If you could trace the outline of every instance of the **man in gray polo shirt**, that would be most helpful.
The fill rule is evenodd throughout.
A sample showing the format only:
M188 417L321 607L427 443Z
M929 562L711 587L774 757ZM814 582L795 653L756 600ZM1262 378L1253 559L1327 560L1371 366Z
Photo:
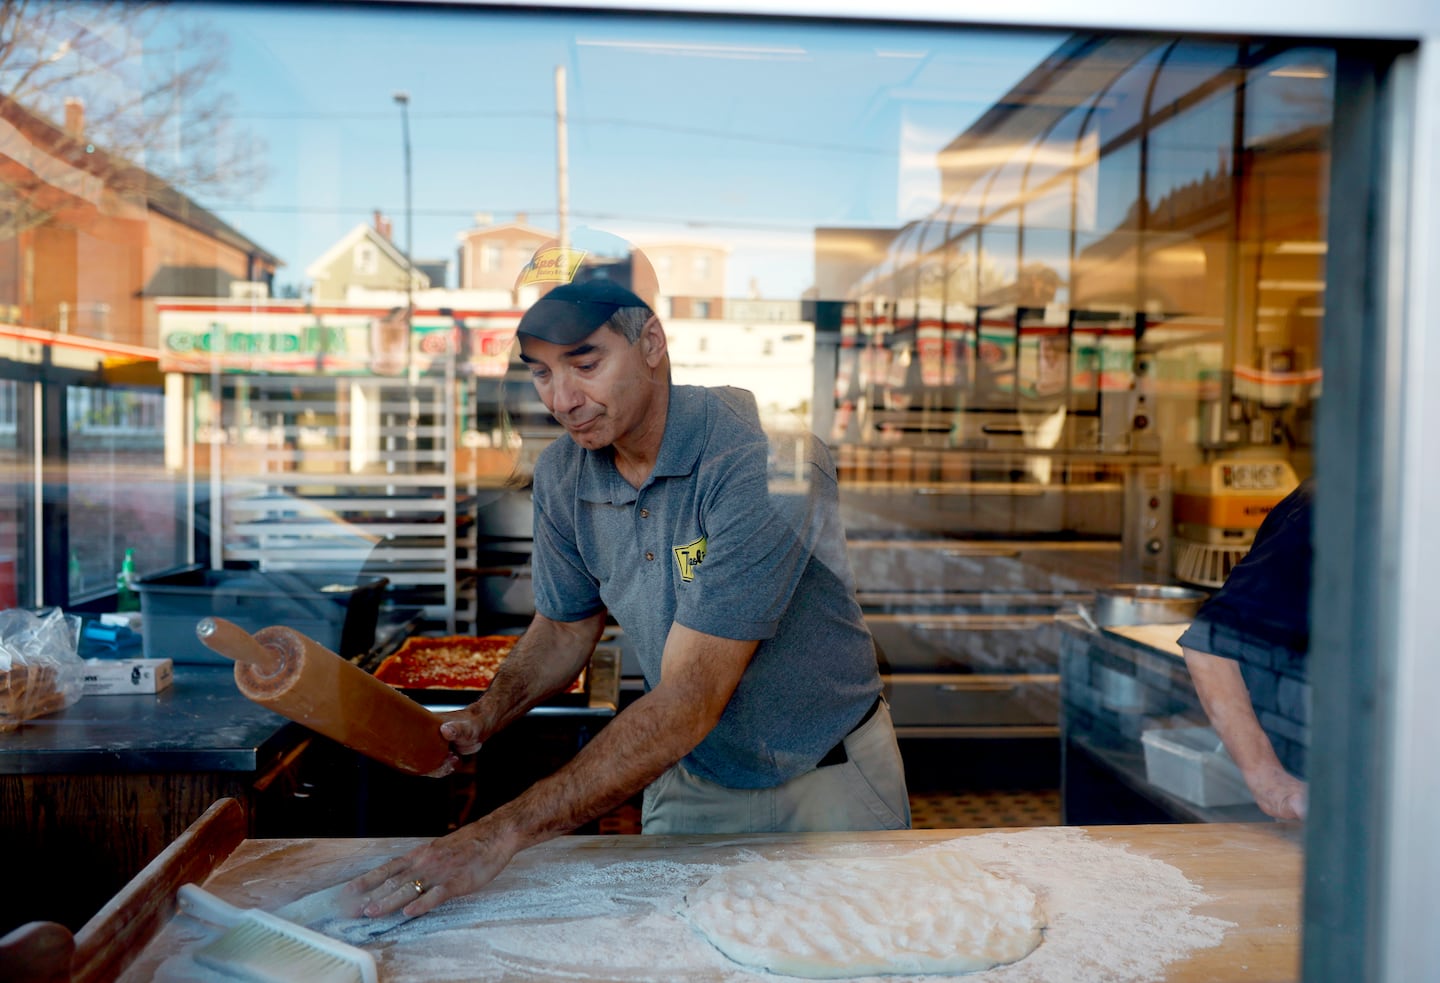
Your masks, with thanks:
M834 469L825 446L812 439L804 490L772 494L767 465L770 447L749 392L671 385L666 335L651 307L627 289L604 279L564 284L537 301L519 323L520 348L541 399L567 433L542 452L534 473L536 615L483 698L446 721L441 730L459 754L473 753L488 737L570 683L586 664L611 614L637 649L647 688L566 766L487 816L356 879L371 916L401 908L412 916L486 885L517 852L603 815L644 788L644 832L718 833L905 828L910 811L901 762L869 634L858 606L839 522Z

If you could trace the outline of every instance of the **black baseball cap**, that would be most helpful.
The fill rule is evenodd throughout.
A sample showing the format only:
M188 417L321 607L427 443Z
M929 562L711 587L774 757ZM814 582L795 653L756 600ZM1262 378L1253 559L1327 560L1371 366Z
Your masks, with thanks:
M554 344L569 345L579 342L607 323L620 310L626 308L640 308L653 313L650 305L626 288L611 280L597 279L570 283L555 287L535 302L522 317L517 329L519 334L532 336Z

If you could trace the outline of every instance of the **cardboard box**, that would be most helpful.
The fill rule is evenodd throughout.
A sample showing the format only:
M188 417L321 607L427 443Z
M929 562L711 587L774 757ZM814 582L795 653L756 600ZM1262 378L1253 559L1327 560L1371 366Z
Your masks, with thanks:
M173 664L170 658L133 658L129 659L85 659L84 696L107 695L154 694L163 691L173 683Z

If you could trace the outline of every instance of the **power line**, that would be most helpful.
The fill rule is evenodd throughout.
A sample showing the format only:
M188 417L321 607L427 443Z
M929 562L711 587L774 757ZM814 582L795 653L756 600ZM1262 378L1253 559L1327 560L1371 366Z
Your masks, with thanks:
M621 118L589 118L570 115L567 121L572 128L589 126L602 128L625 127L672 135L704 137L736 142L872 156L890 156L898 153L898 149L861 146L851 143L798 140L718 130L700 127ZM462 120L510 118L549 122L552 114L540 111L459 111L447 112L412 113L411 120ZM356 112L322 113L233 114L233 120L382 120L383 113Z
M591 221L639 223L691 228L730 228L780 232L813 231L816 225L809 221L786 224L774 222L748 222L729 219L677 218L673 215L657 216L632 213L605 212L571 209L571 215ZM232 215L245 214L281 214L370 217L374 206L233 205L212 204L208 208ZM484 212L486 208L415 208L414 213L419 216L471 218L477 211ZM548 205L542 208L491 209L493 213L523 212L532 218L555 215L553 207Z

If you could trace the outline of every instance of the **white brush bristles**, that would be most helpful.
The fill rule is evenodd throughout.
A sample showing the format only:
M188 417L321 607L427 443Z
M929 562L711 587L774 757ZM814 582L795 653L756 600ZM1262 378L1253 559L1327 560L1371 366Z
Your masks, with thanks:
M178 893L183 908L208 922L228 927L221 936L194 951L195 962L256 983L378 983L378 969L371 953L258 909L239 909L193 885L183 885Z

